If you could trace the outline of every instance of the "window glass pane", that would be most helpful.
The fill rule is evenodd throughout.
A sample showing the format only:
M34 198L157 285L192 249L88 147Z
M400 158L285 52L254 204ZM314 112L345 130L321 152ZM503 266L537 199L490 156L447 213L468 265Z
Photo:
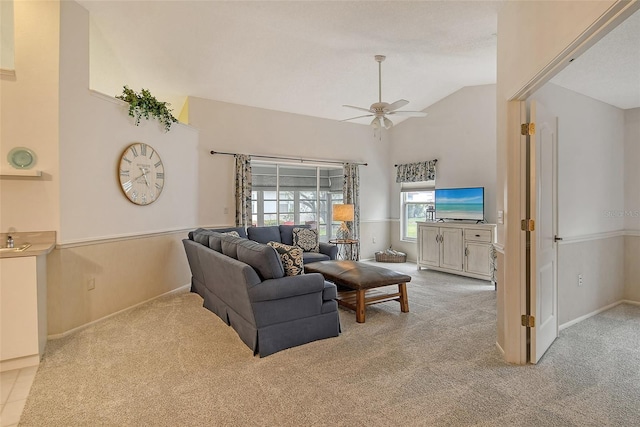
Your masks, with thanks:
M254 214L258 212L258 203L256 199L252 199L252 213L254 213Z
M403 192L406 202L427 202L434 203L434 191L429 191L427 192Z
M264 217L264 221L263 225L265 226L269 226L278 225L276 217L276 214L265 214Z
M289 225L293 225L295 224L295 220L294 215L289 213L290 214L280 214L280 219L279 224Z
M276 213L276 201L269 201L265 200L264 205L264 212L267 213Z
M274 191L264 191L264 197L265 199L276 200L276 192Z
M279 194L280 200L294 200L295 192L293 191L280 191Z
M294 213L294 202L292 201L283 201L281 200L279 204L280 209L280 213Z
M317 217L315 213L316 212L312 213L301 213L300 215L300 219L301 223L309 225L312 225L317 224Z
M299 204L299 208L300 212L316 212L316 204L315 200L301 200Z

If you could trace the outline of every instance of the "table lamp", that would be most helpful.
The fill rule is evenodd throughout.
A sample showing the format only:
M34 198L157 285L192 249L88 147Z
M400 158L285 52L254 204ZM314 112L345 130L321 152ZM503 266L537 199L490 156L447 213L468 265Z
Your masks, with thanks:
M347 221L354 221L354 204L334 204L333 207L333 221L342 221L342 223L336 234L338 239L349 239L349 230L346 224Z

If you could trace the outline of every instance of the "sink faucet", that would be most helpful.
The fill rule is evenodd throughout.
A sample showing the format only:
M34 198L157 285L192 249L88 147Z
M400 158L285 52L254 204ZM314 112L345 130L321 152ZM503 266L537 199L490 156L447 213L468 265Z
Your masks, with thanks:
M12 236L10 234L7 238L7 248L14 248L14 240Z

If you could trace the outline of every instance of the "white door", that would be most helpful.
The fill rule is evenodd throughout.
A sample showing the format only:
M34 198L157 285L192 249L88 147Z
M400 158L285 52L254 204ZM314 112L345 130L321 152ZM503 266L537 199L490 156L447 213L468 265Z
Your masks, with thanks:
M463 233L462 228L440 228L441 242L441 252L440 265L441 267L459 271L463 271Z
M468 242L465 249L466 265L465 272L488 276L491 274L490 267L490 253L491 247L488 243Z
M438 267L440 262L440 257L439 228L435 227L419 226L419 235L418 237L420 241L419 248L419 260L420 264L430 265L434 267Z
M535 136L531 138L530 156L530 215L535 221L535 230L531 234L531 259L530 312L535 314L535 326L531 328L529 361L536 364L558 336L559 330L557 308L557 244L555 239L557 232L557 120L540 104L532 101L530 107L530 122L536 125Z

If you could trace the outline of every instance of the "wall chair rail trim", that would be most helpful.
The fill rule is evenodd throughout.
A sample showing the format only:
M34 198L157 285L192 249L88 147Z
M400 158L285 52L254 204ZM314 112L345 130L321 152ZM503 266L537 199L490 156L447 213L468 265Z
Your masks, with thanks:
M184 227L140 233L133 233L111 236L103 236L84 239L72 240L56 243L56 249L65 249L77 247L103 244L131 240L135 240L143 238L149 238L174 234L182 233L186 236L188 232L198 228L197 226L191 227Z

